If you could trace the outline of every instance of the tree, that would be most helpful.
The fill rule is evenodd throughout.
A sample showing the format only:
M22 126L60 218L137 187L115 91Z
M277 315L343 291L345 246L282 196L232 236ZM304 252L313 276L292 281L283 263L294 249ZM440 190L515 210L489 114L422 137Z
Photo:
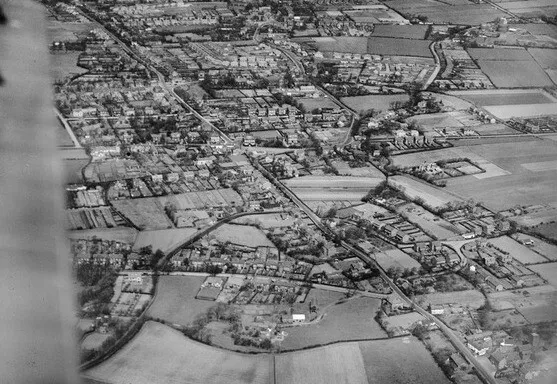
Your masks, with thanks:
M156 269L159 261L165 257L165 254L160 249L156 249L158 250L151 256L150 265L152 269Z

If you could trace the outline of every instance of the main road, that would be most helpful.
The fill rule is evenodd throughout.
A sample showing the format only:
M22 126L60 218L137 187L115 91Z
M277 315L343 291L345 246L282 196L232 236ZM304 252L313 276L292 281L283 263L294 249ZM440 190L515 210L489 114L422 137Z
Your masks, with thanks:
M367 254L346 241L341 241L341 246L347 250L352 252L369 265L377 269L384 280L388 283L392 290L398 294L409 306L413 308L424 317L434 322L439 328L449 339L454 346L476 369L481 378L487 383L492 384L497 384L495 379L477 360L471 351L447 325L407 297L387 274L383 268L372 258ZM310 219L321 231L328 235L336 235L332 230L324 225L319 217L302 201L289 189L258 163L255 159L253 163L257 169L261 171L272 183L295 203Z

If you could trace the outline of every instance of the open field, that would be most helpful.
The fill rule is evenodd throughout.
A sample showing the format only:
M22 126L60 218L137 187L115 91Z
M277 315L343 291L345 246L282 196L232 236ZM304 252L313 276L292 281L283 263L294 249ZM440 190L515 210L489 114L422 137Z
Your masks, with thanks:
M438 304L442 305L451 304L455 304L465 306L476 309L484 305L485 299L482 293L476 290L465 290L463 291L444 292L420 295L416 295L416 300L426 305L431 304Z
M413 337L342 343L301 351L284 353L273 356L268 354L249 355L217 349L191 340L170 327L151 321L146 323L137 336L108 360L85 372L86 379L93 383L101 382L115 384L176 384L180 383L203 384L257 384L262 383L299 384L334 384L426 383L448 384L449 382L422 343Z
M338 106L331 100L327 97L321 97L317 98L296 98L302 104L306 111L310 112L315 109L324 108L338 108Z
M511 105L491 106L485 107L486 110L498 118L506 120L515 117L524 118L557 114L557 103L550 104L546 103L544 104L535 104Z
M340 100L347 105L347 106L361 114L363 114L373 109L377 111L386 111L390 109L390 104L397 101L401 102L405 102L409 99L408 95L404 94L397 94L393 95L372 95L360 96L344 97Z
M76 183L76 184L85 182L83 178L81 170L89 163L89 159L63 159L62 162L62 167L64 179L65 183L72 184Z
M459 234L459 230L454 225L443 219L441 219L423 208L413 203L409 203L398 207L396 211L409 221L415 224L423 230L427 234L432 236L438 240L445 240L456 236Z
M178 244L194 235L198 230L194 228L173 228L173 229L146 231L140 231L138 234L133 247L136 251L145 246L152 246L153 251L160 250L166 253Z
M274 247L273 243L269 240L261 230L252 226L242 225L224 224L209 235L210 237L214 237L221 242L225 242L252 247L264 246L265 247Z
M303 177L285 180L284 184L289 188L302 200L313 201L337 200L341 201L359 201L373 188L380 184L385 179L381 177L372 178L366 177L338 176L301 176Z
M415 199L419 198L423 200L426 205L434 209L442 208L450 202L459 201L459 198L441 190L433 187L429 185L405 176L394 176L389 178L388 182L390 186L400 190L411 199Z
M488 241L502 250L509 253L513 258L519 261L524 264L533 264L537 263L546 262L547 259L511 238L507 236L503 236L495 239L491 239Z
M54 81L63 80L69 77L87 72L89 70L77 66L78 57L80 53L78 52L70 52L72 53L56 54L50 55L50 72L51 76Z
M441 1L419 0L410 1L406 0L394 0L387 3L390 7L406 15L422 15L427 17L429 22L438 23L445 23L461 25L478 25L482 23L491 22L500 17L504 17L507 15L486 3L477 4L464 0Z
M553 222L553 223L549 222L551 223L545 223L540 225L534 229L535 232L549 239L557 240L557 223Z
M85 230L71 231L67 232L66 236L71 239L91 239L95 237L99 239L110 241L115 241L127 243L133 243L135 240L138 233L137 229L126 227L118 227L114 228L101 228Z
M547 263L536 265L529 266L529 269L537 273L550 283L553 286L557 288L557 263L553 262L554 263Z
M114 384L176 384L180 383L203 384L209 383L222 384L261 384L270 382L271 363L269 355L243 355L239 353L221 350L190 340L177 331L171 328L156 322L147 322L137 336L107 361L85 372L85 375L94 379Z
M416 57L432 57L432 54L429 48L430 42L425 40L400 39L387 37L375 37L373 36L368 38L367 47L367 53L381 55L413 56Z
M388 269L391 267L405 269L420 268L420 263L402 251L397 248L395 249L387 250L374 254L373 257L377 262L383 269Z
M336 345L279 355L275 357L276 364L277 380L277 384L305 383L312 384L364 384L368 383L362 355L358 343L347 343Z
M149 309L148 314L154 318L160 318L169 322L182 325L188 325L195 319L198 314L203 313L209 308L215 305L215 302L194 299L205 278L201 276L161 276L159 279L155 300Z
M531 287L526 289L522 289L507 291L496 292L488 294L488 298L494 310L500 310L515 309L520 312L529 323L536 323L550 321L557 321L557 289L551 285L542 285L544 286ZM524 291L528 292L525 295Z
M482 174L449 179L446 189L466 199L471 198L476 201L485 203L488 208L499 211L518 205L549 204L557 201L555 193L557 189L557 178L554 170L532 172L522 165L534 163L557 160L557 143L547 140L528 141L460 146L450 150L472 159L489 172ZM400 157L395 157L396 161Z
M532 59L528 61L482 60L478 60L478 64L483 72L486 74L494 85L499 88L543 87L554 85L552 81L542 68Z
M469 48L467 51L473 59L478 60L485 60L508 61L531 61L532 57L531 56L526 49L522 48Z
M376 37L404 38L411 39L418 39L420 40L425 38L428 28L426 25L398 25L380 24L376 24L373 31L371 36Z
M341 36L337 37L320 37L312 38L320 52L326 52L355 53L363 54L367 53L381 55L410 56L421 57L433 57L429 48L430 42L425 40L385 37L380 36L364 37L350 37Z
M481 106L500 106L505 105L548 104L555 103L557 100L544 91L542 90L483 90L479 91L455 91L450 93L456 96L461 97L474 103Z
M414 337L406 337L387 340L383 340L367 341L359 343L369 384L395 383L399 384L424 383L449 384L450 382L437 365L430 354L422 343Z
M115 209L121 213L135 225L142 230L151 230L173 228L173 224L164 212L164 208L160 203L157 198L143 198L139 199L117 200L111 202Z
M533 48L529 48L528 51L540 66L544 69L557 69L557 54L554 49Z
M366 37L319 37L311 39L316 42L316 45L319 51L324 52L358 53L363 54L367 53L367 49L368 43Z
M325 310L324 318L315 324L284 328L288 334L285 338L281 345L281 350L292 350L339 341L382 338L388 336L374 319L374 318L380 306L380 300L366 297L356 297L341 303L337 303ZM320 301L319 305L322 309L325 305Z

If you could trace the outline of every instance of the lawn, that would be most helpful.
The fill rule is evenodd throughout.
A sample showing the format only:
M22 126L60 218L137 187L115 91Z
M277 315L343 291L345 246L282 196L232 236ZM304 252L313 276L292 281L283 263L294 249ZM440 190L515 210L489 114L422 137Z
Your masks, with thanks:
M274 248L274 244L269 240L261 230L253 226L245 225L224 224L208 236L212 238L213 237L222 242L229 242L235 244L253 247L265 246Z
M198 232L196 228L176 228L172 229L168 229L147 231L140 231L138 234L134 244L134 249L138 250L143 247L147 246L151 246L154 251L159 250L167 253L179 244L188 239Z
M397 94L393 95L372 95L360 96L344 97L340 100L347 105L347 106L361 114L363 114L373 109L377 111L386 111L390 109L392 102L405 102L409 99L408 95L404 94Z
M176 384L180 383L201 384L262 384L270 383L271 365L270 355L247 355L218 349L190 340L177 331L171 328L156 322L147 322L136 337L108 360L85 372L86 376L96 380L114 384Z
M358 343L347 343L328 346L314 349L278 355L275 357L277 384L291 384L295 383L316 384L367 384L368 382L364 365L364 361Z
M94 332L89 334L84 338L84 339L81 344L81 348L84 349L94 350L98 349L102 346L103 342L111 336L111 334L107 333L103 334L98 332Z
M148 312L148 315L154 318L159 318L169 322L184 325L190 324L199 314L203 313L216 303L204 300L197 300L195 297L205 278L201 276L161 276L159 279L155 299Z
M345 341L363 339L374 339L387 337L387 335L374 318L380 306L380 300L371 298L361 297L356 297L341 303L334 304L325 310L324 318L314 324L294 327L284 328L288 335L281 345L281 350L292 350L339 341ZM323 308L324 304L319 301L319 307Z

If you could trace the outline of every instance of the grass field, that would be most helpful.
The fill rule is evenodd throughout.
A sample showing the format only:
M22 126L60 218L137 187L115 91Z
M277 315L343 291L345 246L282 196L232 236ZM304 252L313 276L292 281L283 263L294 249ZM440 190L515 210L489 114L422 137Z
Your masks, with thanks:
M371 36L376 37L404 38L411 39L424 39L428 29L428 26L424 25L398 25L380 24L376 24L373 31Z
M334 176L304 176L296 178L285 180L284 184L294 192L300 199L308 201L323 201L328 200L359 201L368 193L370 189L375 187L383 181L385 177L374 177Z
M557 201L555 193L557 189L557 179L553 170L533 172L522 165L527 164L557 160L556 143L549 140L535 140L514 142L460 146L450 150L475 160L484 159L478 163L485 169L487 164L492 164L498 169L488 169L488 173L449 179L446 189L466 199L471 198L476 201L485 203L488 208L498 211L518 205L547 204Z
M552 81L542 68L533 60L516 61L494 60L477 60L481 69L489 78L494 85L499 88L543 87L554 85Z
M529 266L529 269L537 273L550 283L553 286L557 288L557 263L548 263L536 265Z
M428 383L445 384L449 383L422 343L413 337L342 343L302 351L282 353L273 356L267 354L249 355L218 349L190 340L174 329L156 322L147 322L137 336L108 360L95 367L84 372L84 376L92 383L101 382L115 384L176 384L180 383L199 384L261 384L265 383L296 384L337 384Z
M62 167L65 184L66 183L70 184L75 183L83 183L84 181L81 170L89 163L89 159L63 159L62 162Z
M516 234L518 240L523 241L532 240L535 244L527 246L531 249L545 257L549 260L553 261L557 261L557 246L546 242L542 240L532 236L520 233Z
M515 105L528 104L542 104L553 103L556 101L546 93L540 90L484 90L480 91L461 91L452 93L481 106Z
M173 224L164 212L164 208L160 203L157 198L144 198L140 199L116 200L111 202L114 208L121 213L140 229L145 230L151 230L173 228Z
M218 384L265 384L270 382L271 362L269 355L247 355L221 350L190 340L177 331L171 328L156 322L147 322L137 336L117 353L108 360L84 373L87 377L114 384L176 384L180 383L201 384L213 383Z
M540 66L544 69L557 69L557 55L554 49L533 48L529 48L528 51Z
M418 57L432 57L432 54L429 48L430 42L425 40L400 39L387 37L375 37L373 36L368 39L367 46L367 53L381 55L413 56Z
M282 350L292 350L339 341L382 338L387 337L387 335L374 318L380 306L380 300L366 297L356 297L339 304L335 304L327 309L326 309L324 318L317 323L310 325L293 327L284 329L289 334L281 344ZM319 305L322 309L325 305L320 301Z
M148 312L149 316L156 318L160 318L170 322L182 325L188 325L195 319L198 314L203 313L209 308L215 305L215 302L194 299L197 293L206 277L190 276L161 276L159 279L155 299Z
M404 14L413 15L422 15L428 17L429 22L438 23L446 23L460 25L478 25L482 23L490 22L494 21L497 17L504 17L506 14L487 4L475 4L465 0L438 1L420 0L415 0L411 1L405 0L394 0L388 2L388 6Z
M399 384L422 383L449 384L451 382L444 375L422 343L414 337L405 337L388 340L365 341L359 343L360 350L364 361L364 365L369 384L395 383Z
M441 190L433 187L429 185L405 176L395 176L389 178L388 183L395 188L400 190L411 199L421 198L426 205L434 209L442 208L450 202L459 201L459 198Z
M339 108L336 104L328 98L324 97L317 98L296 98L302 104L306 111L310 112L315 109L324 108Z
M112 336L108 333L104 334L98 332L94 332L92 333L91 333L85 337L81 344L81 348L83 349L87 349L94 350L99 349L105 340Z
M70 52L72 53L56 54L50 55L50 72L51 76L54 81L59 80L63 80L74 75L81 74L87 72L88 70L77 66L78 57L80 53L78 52Z
M140 231L138 234L134 244L134 249L138 250L143 247L151 245L153 250L160 250L166 253L178 244L194 235L198 230L194 228L174 228L172 229L168 229L148 231Z
M494 310L516 309L521 313L528 322L533 323L552 321L557 321L557 307L555 304L557 301L557 289L551 285L542 285L544 286L531 287L526 290L528 292L527 296L523 293L524 289L509 291L496 292L488 295L489 300Z
M374 258L380 266L384 269L388 269L391 267L397 268L398 267L402 268L403 270L407 268L420 268L420 263L402 251L396 248L396 249L387 250L374 254Z
M368 383L363 358L358 343L347 343L291 353L276 356L277 384L307 383L308 384L364 384Z
M85 230L69 231L67 232L66 236L71 239L91 239L95 237L99 239L110 241L117 241L127 243L133 243L135 240L138 233L137 229L126 227L117 227L113 228L101 228Z
M549 239L557 240L557 223L553 222L554 223L548 223L542 224L535 228L534 231L539 234Z
M394 95L372 95L360 96L344 97L340 100L347 105L347 106L361 114L363 114L369 110L374 109L377 111L386 111L390 109L390 104L395 101L404 102L408 101L409 97L405 94L398 94Z
M317 38L313 38L316 44L319 51L324 52L358 53L363 54L367 53L367 37L319 37Z
M511 238L507 236L503 236L495 239L491 239L488 241L504 251L508 252L513 258L519 261L524 264L531 264L535 263L546 262L547 259Z
M261 230L252 226L242 225L224 224L208 236L213 237L222 242L228 242L241 245L253 247L263 246L270 247L274 247L273 243L269 240Z

